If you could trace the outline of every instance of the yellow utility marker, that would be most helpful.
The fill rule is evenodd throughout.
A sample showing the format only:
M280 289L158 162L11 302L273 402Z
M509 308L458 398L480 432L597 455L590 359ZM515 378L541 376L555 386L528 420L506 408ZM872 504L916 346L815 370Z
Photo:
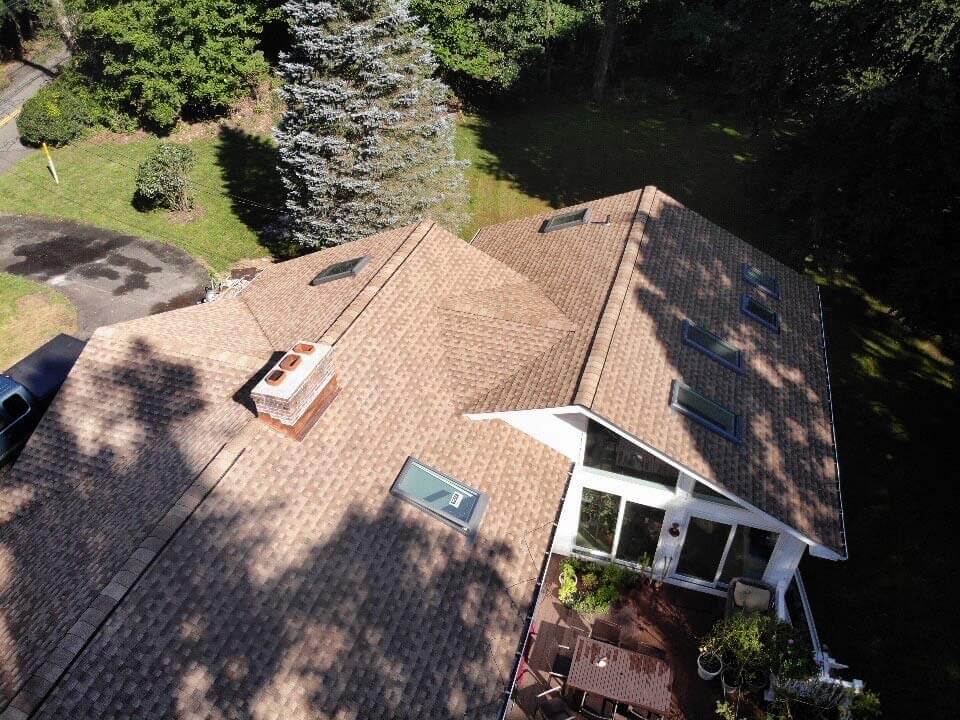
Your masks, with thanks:
M42 143L42 148L45 154L48 161L48 165L56 184L59 185L59 179L51 154L46 143Z

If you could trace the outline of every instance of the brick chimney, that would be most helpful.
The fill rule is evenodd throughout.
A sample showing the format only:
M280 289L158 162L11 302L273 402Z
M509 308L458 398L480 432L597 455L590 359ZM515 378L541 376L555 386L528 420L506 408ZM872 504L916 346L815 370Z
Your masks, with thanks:
M334 350L330 345L300 341L276 363L251 391L251 396L260 419L275 429L300 441L339 392L334 365Z

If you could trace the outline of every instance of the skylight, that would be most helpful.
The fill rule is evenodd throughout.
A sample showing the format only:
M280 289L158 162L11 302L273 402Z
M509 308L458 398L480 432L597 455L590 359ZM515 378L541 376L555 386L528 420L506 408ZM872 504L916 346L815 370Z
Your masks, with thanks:
M744 281L756 287L764 293L776 299L780 299L780 290L778 280L774 277L768 275L764 275L759 269L745 262L742 266L742 277Z
M553 231L581 225L589 221L590 215L589 208L583 208L571 212L560 214L546 220L541 227L540 232L545 233Z
M741 309L744 314L775 332L779 332L779 317L777 312L750 295L744 294L741 301Z
M679 380L674 380L671 391L671 407L702 425L731 441L739 443L742 439L743 428L740 416L691 388Z
M336 280L345 277L355 276L371 260L370 256L363 256L332 264L324 269L311 280L310 285L315 286Z
M488 496L464 485L421 463L409 456L391 490L393 494L422 509L466 534L474 532L479 525L489 501Z
M688 320L684 320L682 326L682 339L684 343L696 348L715 361L738 373L744 373L744 358L742 352L716 335Z

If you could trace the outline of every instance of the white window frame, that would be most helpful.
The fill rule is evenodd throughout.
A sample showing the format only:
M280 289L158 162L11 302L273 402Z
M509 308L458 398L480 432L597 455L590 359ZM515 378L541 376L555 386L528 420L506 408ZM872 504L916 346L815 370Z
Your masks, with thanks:
M626 504L628 502L664 511L664 526L668 515L670 502L676 497L676 492L672 492L662 485L627 476L578 465L574 471L580 481L576 506L576 526L571 544L572 550L578 554L619 563L634 568L640 568L639 564L616 557L616 553L619 545ZM609 553L576 545L576 533L579 528L579 521L582 503L582 492L587 489L618 496L620 500L612 547ZM657 551L655 550L652 560L655 560Z
M737 530L740 526L777 533L777 541L772 549L762 577L766 577L768 568L772 565L785 540L784 534L777 528L756 522L756 518L750 517L751 522L743 522L732 513L723 510L737 510L728 506L715 503L710 507L711 503L697 498L685 510L681 523L683 530L677 544L678 550L672 561L668 571L670 576L685 583L722 591L727 589L728 583L721 583L719 579L727 560ZM690 522L695 517L730 526L730 530L712 582L679 573L677 569L684 549Z

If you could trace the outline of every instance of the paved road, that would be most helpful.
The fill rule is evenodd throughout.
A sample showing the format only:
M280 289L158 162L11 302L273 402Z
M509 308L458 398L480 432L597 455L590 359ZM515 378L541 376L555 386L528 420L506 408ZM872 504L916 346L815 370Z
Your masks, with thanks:
M18 161L35 150L20 143L14 113L44 85L54 77L60 65L70 56L65 52L54 58L46 67L22 64L9 74L10 83L0 94L0 174L6 172Z
M98 327L192 304L201 298L208 279L208 272L185 252L173 246L75 223L31 217L0 214L0 270L28 277L55 287L69 298L78 310L79 336L85 339Z

